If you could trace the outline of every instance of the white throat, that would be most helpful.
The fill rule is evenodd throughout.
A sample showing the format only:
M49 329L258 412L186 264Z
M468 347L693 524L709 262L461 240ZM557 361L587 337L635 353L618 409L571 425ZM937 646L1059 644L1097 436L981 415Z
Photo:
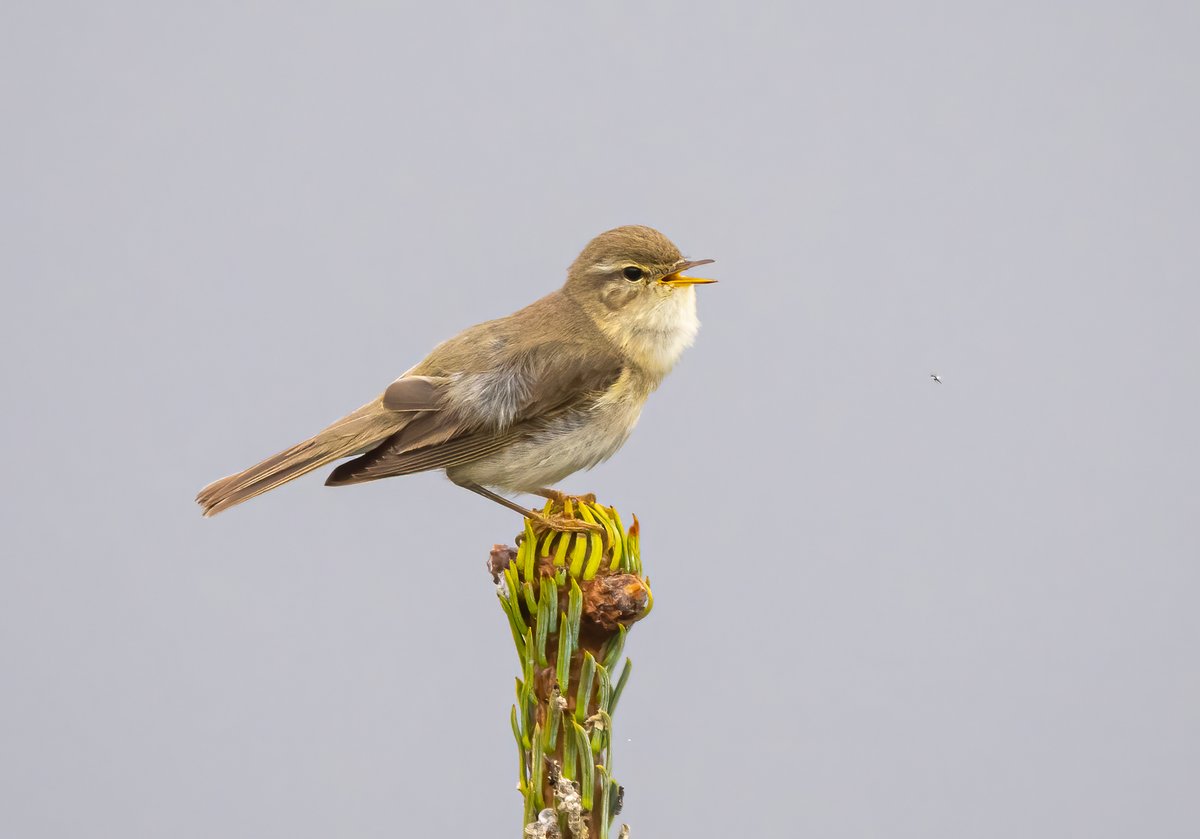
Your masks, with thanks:
M660 378L670 371L684 350L692 344L700 326L696 311L696 297L694 287L675 289L647 306L627 306L619 315L600 324L605 333L637 364Z

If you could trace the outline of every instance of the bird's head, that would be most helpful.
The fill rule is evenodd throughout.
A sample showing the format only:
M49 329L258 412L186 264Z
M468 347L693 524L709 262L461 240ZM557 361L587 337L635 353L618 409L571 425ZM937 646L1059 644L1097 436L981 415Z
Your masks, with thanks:
M717 282L684 274L689 268L714 262L710 259L688 260L666 236L651 227L633 225L615 228L599 235L587 245L569 269L565 291L582 305L605 332L625 348L637 354L669 355L671 364L682 349L691 343L699 324L695 312L695 285Z

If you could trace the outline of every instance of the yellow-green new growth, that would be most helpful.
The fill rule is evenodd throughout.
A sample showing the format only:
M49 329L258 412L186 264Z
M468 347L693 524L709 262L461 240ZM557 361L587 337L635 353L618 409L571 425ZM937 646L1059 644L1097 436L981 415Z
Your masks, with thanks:
M627 531L615 509L599 505L590 497L547 502L542 517L574 518L600 528L562 532L527 519L516 549L496 548L490 566L496 580L498 600L508 620L521 667L511 721L520 756L518 786L525 800L523 825L543 823L556 811L562 836L575 838L568 815L581 803L591 836L606 839L624 790L612 779L612 717L633 665L627 658L616 680L612 675L622 656L629 626L649 613L653 600L642 570L638 521ZM572 806L562 810L564 782L579 793Z

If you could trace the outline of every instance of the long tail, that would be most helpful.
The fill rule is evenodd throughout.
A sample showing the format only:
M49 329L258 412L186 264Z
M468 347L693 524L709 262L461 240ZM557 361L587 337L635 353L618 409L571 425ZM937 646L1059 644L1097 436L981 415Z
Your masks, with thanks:
M336 422L313 437L287 449L241 472L215 481L200 491L196 498L206 518L275 488L337 459L362 453L403 427L407 421L406 415L384 410L378 399Z

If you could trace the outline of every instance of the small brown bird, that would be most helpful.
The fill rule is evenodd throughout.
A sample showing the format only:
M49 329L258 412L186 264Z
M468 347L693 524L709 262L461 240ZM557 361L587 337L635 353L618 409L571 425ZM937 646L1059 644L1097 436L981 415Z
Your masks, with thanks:
M716 281L685 276L682 272L713 260L685 260L670 239L648 226L624 226L603 233L589 243L568 270L566 283L558 290L507 317L474 326L436 347L427 357L387 387L383 394L310 438L244 471L209 484L196 497L208 517L334 461L354 456L333 470L325 484L339 486L442 468L451 481L532 518L543 518L497 493L527 493L560 499L552 485L573 473L604 461L621 447L636 424L644 402L692 342L699 326L694 285ZM545 521L558 529L580 529L574 520Z

